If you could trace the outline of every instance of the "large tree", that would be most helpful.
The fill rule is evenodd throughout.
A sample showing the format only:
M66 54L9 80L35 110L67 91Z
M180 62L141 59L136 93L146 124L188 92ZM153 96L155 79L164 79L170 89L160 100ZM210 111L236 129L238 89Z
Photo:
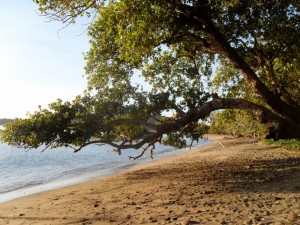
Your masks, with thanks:
M246 111L259 122L268 124L271 136L275 138L300 138L300 76L299 72L300 60L299 54L300 40L300 4L298 0L258 0L254 1L244 0L117 0L35 0L42 14L52 20L58 20L66 24L75 22L78 16L91 16L91 23L88 28L91 48L85 55L88 86L86 93L71 102L58 101L50 105L48 109L40 109L25 119L18 119L5 126L6 130L2 132L2 139L10 144L34 149L39 146L54 147L65 145L79 150L88 144L97 143L110 144L118 150L129 148L143 148L143 152L154 147L154 143L161 141L183 147L185 137L197 138L203 135L198 125L199 120L204 119L214 110L223 109L238 109ZM141 74L150 87L147 91L135 83L135 74Z

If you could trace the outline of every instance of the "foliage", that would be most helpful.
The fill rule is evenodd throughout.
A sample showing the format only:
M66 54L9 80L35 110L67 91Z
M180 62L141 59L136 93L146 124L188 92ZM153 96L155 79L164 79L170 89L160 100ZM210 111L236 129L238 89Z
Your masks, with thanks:
M262 144L274 145L283 148L291 150L295 150L300 151L300 139L287 139L275 141L273 139L269 139L267 140L263 140Z
M267 133L267 126L259 123L256 121L248 114L244 111L240 110L224 110L213 115L213 122L211 126L209 131L210 133L227 134L238 136L242 135L243 136L257 137L259 138L265 136Z
M24 120L20 119L6 126L6 130L2 132L2 139L11 144L30 148L45 144L47 148L65 145L72 146L76 151L91 143L107 143L118 149L135 148L149 149L166 135L165 143L183 146L183 138L197 133L199 121L206 118L212 111L220 109L242 109L259 122L267 124L277 138L300 137L300 122L299 63L300 30L299 2L289 0L252 1L240 0L219 1L197 0L122 0L118 1L100 0L34 0L39 6L40 12L50 20L58 20L66 24L75 22L78 16L94 16L87 30L90 37L90 49L85 55L86 64L85 68L88 85L87 91L72 102L58 101L50 105L49 109L40 109ZM150 86L152 90L145 90L134 82L136 71L140 71L141 75ZM148 121L152 118L158 118L154 124Z

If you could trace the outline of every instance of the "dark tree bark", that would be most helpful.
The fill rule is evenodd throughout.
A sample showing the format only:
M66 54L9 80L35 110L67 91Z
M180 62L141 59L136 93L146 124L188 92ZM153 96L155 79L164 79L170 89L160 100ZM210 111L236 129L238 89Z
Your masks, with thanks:
M106 143L113 146L119 150L131 148L138 149L148 143L148 147L152 146L156 142L161 138L164 134L177 131L182 128L191 123L196 122L200 119L205 119L212 112L216 110L223 109L239 109L247 111L254 119L264 124L268 124L270 131L268 138L278 139L295 138L300 138L300 125L289 121L275 114L264 106L258 105L249 101L242 99L236 99L216 98L204 104L187 112L182 114L179 118L169 120L159 125L152 125L152 132L148 133L144 138L140 139L138 143L131 144L123 143L119 144L111 143ZM139 124L139 121L131 121L135 124ZM123 121L124 123L128 123L130 121ZM141 125L145 125L143 122Z
M195 7L178 3L171 6L177 9L182 15L182 22L198 31L202 32L204 36L197 36L193 34L189 35L196 40L200 48L204 48L211 52L216 53L228 59L235 69L239 71L246 81L252 88L254 92L261 96L264 101L276 114L270 111L266 114L266 108L262 109L261 107L246 101L242 103L241 100L228 99L226 100L215 100L207 104L203 107L211 107L215 109L227 109L232 108L243 109L249 112L257 120L264 123L268 122L270 132L267 138L281 139L284 138L300 138L300 109L299 105L292 101L286 90L279 87L275 88L275 90L280 90L281 95L278 94L278 91L271 91L257 76L255 72L242 56L238 53L236 49L231 46L229 42L215 25L210 14L210 5L208 0L200 0L197 8ZM283 100L288 98L288 101Z
M208 36L203 39L202 37L198 37L192 36L196 39L198 38L198 42L201 48L205 48L210 51L218 54L226 58L230 61L234 68L238 70L253 89L254 91L262 97L266 104L270 106L274 110L282 117L291 122L300 123L300 107L294 104L289 104L282 100L279 95L271 91L257 76L255 72L245 60L238 53L229 43L219 30L214 24L210 15L209 2L205 0L201 1L200 0L197 8L186 5L181 4L177 5L172 5L185 16L182 17L182 23L186 23L188 26L192 26L196 30L200 30Z

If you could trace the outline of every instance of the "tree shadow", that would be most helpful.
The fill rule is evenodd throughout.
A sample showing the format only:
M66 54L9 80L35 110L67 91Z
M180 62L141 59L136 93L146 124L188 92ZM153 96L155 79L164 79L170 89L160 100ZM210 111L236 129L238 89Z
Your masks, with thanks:
M225 193L229 192L238 193L245 192L300 193L300 157L290 156L284 156L268 159L268 152L274 151L274 147L264 148L263 149L267 155L259 156L251 148L242 150L244 155L233 157L224 160L204 159L200 158L178 162L171 164L169 168L165 168L153 167L139 170L127 175L127 179L131 181L140 182L148 181L153 179L153 183L159 180L166 186L172 186L174 191L183 189L201 193L207 188L216 192L221 192ZM244 151L250 151L247 153Z
M300 193L300 158L289 157L289 158L278 159L262 160L252 160L243 167L233 167L237 169L228 172L228 177L227 184L231 185L231 191L234 192L247 191L270 192L287 192Z

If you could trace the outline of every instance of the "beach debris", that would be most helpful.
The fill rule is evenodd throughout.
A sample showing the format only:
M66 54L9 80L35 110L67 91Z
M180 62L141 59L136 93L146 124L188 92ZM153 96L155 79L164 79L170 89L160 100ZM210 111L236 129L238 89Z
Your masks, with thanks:
M225 146L220 142L219 143L224 149Z

